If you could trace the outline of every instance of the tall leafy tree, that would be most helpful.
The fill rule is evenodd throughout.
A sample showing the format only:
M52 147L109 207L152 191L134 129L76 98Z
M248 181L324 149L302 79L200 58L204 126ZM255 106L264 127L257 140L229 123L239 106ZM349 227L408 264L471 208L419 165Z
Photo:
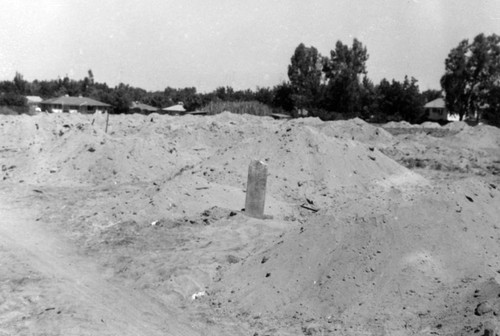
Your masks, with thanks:
M426 90L421 93L424 103L426 103L441 97L442 95L442 94L441 90L427 89L429 90Z
M280 108L288 112L292 111L294 106L293 98L293 89L289 83L284 82L274 87L274 96L272 102L273 106Z
M88 76L85 77L81 83L81 93L85 96L89 96L89 95L92 91L94 83L94 76L92 70L89 69L88 72Z
M234 100L234 90L232 87L228 86L224 87L223 86L215 89L215 96L219 99L223 101L230 101Z
M22 95L18 94L14 92L7 92L9 93L4 93L0 94L0 106L18 106L18 107L22 106L26 106L27 101L25 97Z
M108 93L103 96L103 102L107 103L113 106L113 112L119 114L125 114L130 112L130 108L131 104L134 100L131 93L131 89L129 85L123 83L119 83L115 88Z
M488 105L486 105L484 110L483 117L486 120L491 124L500 127L500 86L493 86L490 90L488 94Z
M422 95L420 93L417 79L412 76L410 80L406 75L402 84L402 90L400 103L399 112L404 120L414 123L419 121L422 116L424 112L424 103Z
M273 101L273 90L269 88L260 88L258 86L254 95L255 100L264 104L268 105L272 105Z
M422 95L420 94L416 79L412 77L410 80L406 75L404 81L400 82L393 79L391 83L384 78L376 88L377 94L377 106L381 119L392 120L403 120L414 123L419 121L423 113L424 100Z
M355 115L359 114L362 108L361 103L361 76L366 74L366 62L369 56L366 49L360 41L354 39L351 47L344 45L340 40L336 44L335 49L330 52L330 58L324 60L324 65L323 70L328 82L326 96L326 108L351 115Z
M296 107L301 108L307 108L313 106L315 101L319 96L322 79L322 72L323 58L315 47L306 47L302 42L296 49L291 59L291 63L288 67L288 75L293 93L292 98Z
M25 79L24 81L23 75L18 72L17 71L13 80L14 86L17 94L23 95L27 93L26 92L28 87L28 83Z
M493 34L487 37L483 34L478 34L471 43L466 39L460 42L458 46L451 50L445 62L445 73L441 79L441 84L446 95L445 99L448 110L459 115L461 121L466 115L472 115L476 113L478 118L483 106L487 106L491 96L489 92L500 84L500 36Z
M376 90L375 91L375 86L371 80L366 76L364 76L361 82L360 91L361 95L360 96L360 102L362 107L360 113L360 117L366 120L372 119L376 120L378 116L377 115L378 110Z
M5 81L0 83L0 106L18 106L18 107L26 105L26 98L23 96L28 93L29 87L28 83L19 72L16 72L15 76L12 81Z

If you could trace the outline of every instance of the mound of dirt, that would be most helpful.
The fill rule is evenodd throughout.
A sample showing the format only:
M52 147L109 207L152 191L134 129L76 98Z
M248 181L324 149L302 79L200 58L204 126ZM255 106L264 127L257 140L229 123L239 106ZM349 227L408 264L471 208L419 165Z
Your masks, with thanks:
M421 124L420 125L421 128L439 128L443 127L438 123L436 122L432 122L426 121L428 122L425 122Z
M411 124L410 123L406 121L394 122L396 121L392 121L382 125L383 128L418 128L421 126L417 125Z
M317 126L319 130L327 135L337 138L355 140L363 143L372 144L383 144L392 142L393 138L391 134L382 128L371 125L358 118L343 121L326 122Z
M144 313L157 335L165 332L163 316L184 316L172 333L188 335L186 321L207 335L388 334L479 334L497 328L500 252L498 154L500 131L486 126L455 128L446 126L433 133L428 128L402 123L385 124L392 133L359 120L324 122L314 117L283 121L225 112L215 116L113 115L41 114L34 116L0 116L0 138L2 214L11 213L12 204L29 208L31 216L23 219L26 228L49 229L68 240L72 248L63 249L79 256L52 258L41 271L35 247L25 244L22 256L0 247L6 264L26 258L27 272L8 264L13 280L40 273L40 286L57 294L63 287L51 286L52 269L67 270L60 260L84 260L89 269L98 263L90 288L100 288L103 297L110 281L131 291L120 291L120 305L113 307L111 298L81 309L97 319L104 305L136 314L139 306L154 309L154 314ZM268 164L265 221L244 216L248 164L256 158ZM39 292L28 286L11 286L5 299L20 311L31 311L11 293L18 288L23 298ZM57 329L49 314L41 315L34 311L26 316L24 323L45 323L47 334ZM35 307L68 306L67 298L59 302L56 295L51 302L42 297ZM48 259L58 253L57 237L44 247ZM61 314L59 325L75 326L75 318ZM20 237L31 237L18 232L14 215L9 228ZM71 279L78 279L83 271L73 264ZM105 327L82 317L98 333ZM130 321L129 335L143 327ZM120 314L105 313L118 324ZM150 306L150 298L157 298L158 302Z
M267 207L272 215L278 216L284 209L280 207L273 207L275 199L279 204L300 204L308 200L319 208L327 208L339 190L346 188L362 189L392 177L410 173L373 147L355 141L338 139L326 135L315 128L287 123L275 124L271 130L263 128L243 134L239 140L218 151L201 165L193 167L194 175L199 175L198 171L203 171L204 179L211 184L230 186L234 190L244 190L248 163L253 159L260 159L267 163L269 172L268 185L269 202ZM234 194L243 202L244 194ZM214 200L214 194L208 198ZM190 183L183 183L185 187Z
M462 121L457 121L453 122L450 122L442 127L451 131L458 132L468 128L470 128L470 127L466 122Z
M500 133L498 128L491 126L482 124L474 127L465 127L458 133L449 140L454 141L467 148L494 149L498 149L500 146Z
M246 316L259 322L274 323L279 320L282 326L293 325L297 331L303 330L313 320L319 333L342 333L355 335L367 333L404 333L406 329L453 334L479 328L491 315L476 317L474 310L481 300L472 300L473 292L491 280L500 288L500 239L497 219L500 215L500 209L492 205L499 203L500 195L499 189L474 181L466 181L433 190L398 208L369 217L352 218L348 220L339 219L339 214L315 217L300 227L278 238L270 246L240 263L232 265L213 289L212 301L223 303L225 313ZM490 306L499 308L500 301L496 292L482 299Z
M63 122L60 115L49 115L5 121L7 137L13 141L6 146L15 146L24 152L23 162L10 172L9 178L32 184L54 183L61 186L80 185L119 184L131 181L157 181L157 187L163 191L147 195L156 199L172 199L172 190L179 190L178 203L191 203L182 196L186 192L190 195L207 186L206 201L218 206L228 205L235 206L243 202L248 163L253 159L262 159L270 165L269 192L270 198L286 202L301 202L312 196L319 207L328 204L332 192L341 187L363 186L395 175L406 174L405 169L372 147L342 138L348 134L365 142L389 141L391 137L388 133L357 119L348 122L324 123L318 119L308 118L289 123L275 121L269 118L223 113L213 117L205 118L189 116L184 119L155 116L111 116L108 135L104 131L98 116L72 115ZM209 203L202 202L196 211L202 211ZM279 213L283 208L277 207L271 213ZM273 208L273 202L269 202L269 208Z

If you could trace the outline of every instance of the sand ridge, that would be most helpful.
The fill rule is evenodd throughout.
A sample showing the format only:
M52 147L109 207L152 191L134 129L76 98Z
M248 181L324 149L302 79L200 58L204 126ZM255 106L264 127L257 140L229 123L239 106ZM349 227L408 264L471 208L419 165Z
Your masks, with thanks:
M105 115L58 114L0 117L1 188L3 209L30 208L25 221L42 225L42 234L56 237L51 245L72 246L69 250L106 275L104 281L135 290L124 302L150 297L161 303L158 311L147 319L131 323L129 331L146 323L152 326L167 322L158 319L163 304L175 327L187 334L229 335L240 334L278 335L317 334L375 335L392 334L458 334L479 333L498 324L499 302L496 292L500 272L499 181L497 176L499 132L495 127L462 125L411 127L400 122L375 127L359 119L331 122L308 118L285 121L226 112L215 116L110 115L107 133ZM9 293L3 303L5 318L2 329L11 334L21 319L54 334L65 334L78 323L67 314L52 323L49 316L30 313L30 301L16 303ZM267 162L269 170L265 221L244 216L247 168L252 158ZM100 310L83 302L71 308L81 313L88 326ZM62 289L44 278L41 284L60 294L51 304L70 309ZM37 264L26 264L27 269L11 267L13 276L30 272L43 275ZM79 330L80 334L107 334L109 330L97 324L91 329ZM14 264L26 255L4 251L6 264ZM21 284L17 290L27 293L34 289ZM36 304L45 305L45 297Z

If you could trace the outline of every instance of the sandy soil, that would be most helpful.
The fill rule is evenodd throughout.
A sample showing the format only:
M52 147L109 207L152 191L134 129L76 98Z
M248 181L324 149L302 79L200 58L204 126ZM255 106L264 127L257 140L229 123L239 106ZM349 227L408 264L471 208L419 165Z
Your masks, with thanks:
M393 123L376 127L358 119L327 123L311 118L284 121L225 113L211 117L143 115L111 116L107 134L103 115L0 116L0 335L430 335L492 335L500 329L500 129L482 125L470 127L463 123L414 125ZM247 168L252 158L266 161L269 170L265 219L248 218L244 213Z

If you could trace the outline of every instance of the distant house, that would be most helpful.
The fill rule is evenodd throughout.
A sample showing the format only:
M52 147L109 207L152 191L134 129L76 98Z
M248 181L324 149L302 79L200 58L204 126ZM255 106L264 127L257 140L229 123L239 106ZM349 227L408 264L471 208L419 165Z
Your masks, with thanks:
M40 106L40 103L44 100L41 97L37 96L26 96L27 104L30 106Z
M292 117L291 115L278 113L274 113L270 115L273 119L281 120L285 120L292 119Z
M443 98L438 98L431 101L424 105L425 112L428 120L435 121L457 121L459 116L452 114L448 113L445 102Z
M41 104L43 100L41 97L37 96L26 96L27 105L28 105L30 111L34 112L38 112L41 111L40 104Z
M135 113L140 113L144 114L153 113L158 111L158 108L145 104L135 101L137 102L132 102L131 106L130 107L130 112Z
M56 98L48 99L41 102L42 109L54 113L86 113L86 114L98 112L104 113L109 111L112 106L87 97L72 97L67 95Z
M448 120L448 116L446 108L444 99L442 98L438 98L436 99L431 101L424 105L424 107L428 119L434 121L444 121Z
M186 112L182 102L180 102L176 105L170 106L171 107L164 108L161 110L167 113L172 115L181 114L185 114Z

